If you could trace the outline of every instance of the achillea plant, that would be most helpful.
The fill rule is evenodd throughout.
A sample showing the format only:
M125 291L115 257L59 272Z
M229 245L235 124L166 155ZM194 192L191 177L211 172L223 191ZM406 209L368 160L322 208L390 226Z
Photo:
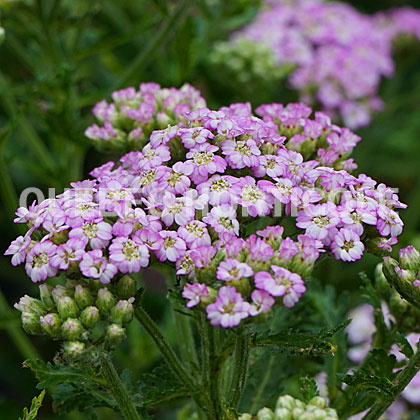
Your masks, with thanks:
M278 315L287 317L304 297L312 282L310 277L316 263L327 257L347 262L357 261L367 251L382 255L391 251L404 226L397 211L406 207L393 190L363 174L350 174L357 166L349 156L360 138L349 130L332 124L326 114L318 113L311 119L312 109L301 103L263 105L255 111L262 119L253 115L250 104L242 103L215 110L205 108L187 109L180 114L181 123L154 132L116 163L111 161L91 172L92 178L72 183L71 188L55 198L18 210L15 222L27 224L28 232L13 242L5 253L12 256L12 265L23 264L32 282L41 283L39 300L26 296L15 306L22 312L22 324L29 334L45 334L62 342L62 359L53 366L32 361L26 362L42 380L53 371L73 385L54 395L60 408L88 385L93 391L87 402L80 399L79 408L102 405L119 410L126 419L139 419L152 408L158 394L163 402L175 397L192 398L197 415L215 420L239 418L239 407L252 363L252 349L274 346L300 356L318 357L334 353L339 348L334 336L345 328L345 323L315 332L291 329L271 334L269 325ZM120 380L111 362L110 352L126 335L125 327L134 315L157 346L172 373L152 386L152 398L147 392L134 398ZM166 266L171 275L169 298L177 310L187 347L182 363L142 305L143 293L136 276L143 268ZM329 419L338 418L334 408L328 409L321 398L303 402L284 396L274 412L256 405L240 418L265 418ZM375 405L367 393L359 411L372 403L372 412L381 414L397 396L387 394L384 385L384 401ZM128 125L120 129L122 138L134 129ZM345 414L347 405L339 401L336 406ZM138 102L137 92L129 90L127 94ZM44 381L45 386L56 385L54 381ZM86 370L89 379L81 380Z
M409 8L396 9L373 16L365 15L346 3L317 0L275 0L265 2L254 20L233 35L231 41L217 44L212 56L213 62L240 74L240 80L247 81L253 76L260 79L269 79L275 84L280 84L281 79L286 78L291 88L298 91L302 101L318 104L335 119L344 121L345 125L354 128L367 125L373 112L381 109L382 103L378 93L380 82L383 77L391 77L394 71L394 64L392 56L393 41L401 35L410 35L419 36L420 12Z

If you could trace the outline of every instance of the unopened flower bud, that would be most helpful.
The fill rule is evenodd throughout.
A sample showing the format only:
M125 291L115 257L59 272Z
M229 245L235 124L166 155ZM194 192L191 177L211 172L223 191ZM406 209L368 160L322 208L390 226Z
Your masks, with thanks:
M63 324L61 328L62 337L68 340L78 340L82 335L84 331L83 327L81 323L78 319L74 318L68 318Z
M80 285L76 285L74 294L74 298L78 306L81 310L93 304L94 299L92 295L88 289Z
M97 307L93 306L87 306L82 312L80 316L81 321L84 327L88 329L92 329L100 320L100 315L99 310Z
M414 246L411 245L405 248L399 250L399 262L402 269L414 270L416 272L420 270L420 254Z
M43 330L42 330L40 322L39 315L36 314L32 312L22 312L21 319L22 324L23 328L28 334L35 335L39 335L43 334Z
M82 355L85 351L85 345L83 342L77 341L69 341L64 344L63 349L64 355L71 359L76 359Z
M285 408L289 410L292 410L295 406L295 399L289 395L285 395L279 397L276 404L276 409L279 408Z
M292 414L292 412L286 408L277 408L275 411L275 420L291 420L293 419Z
M238 420L252 420L252 415L248 413L245 413L241 414L241 415Z
M61 320L60 316L56 313L50 313L40 317L40 323L43 330L49 335L53 337L56 337L59 333L61 325Z
M77 317L79 313L79 309L75 301L71 298L67 296L61 296L57 301L57 308L58 312L62 318L63 319L71 318L75 318Z
M57 285L52 289L51 293L54 301L57 306L58 302L58 301L60 297L65 296L69 296L69 294L67 288L61 285Z
M273 411L268 408L265 407L258 411L257 416L257 420L274 420L274 415Z
M317 396L313 398L308 402L308 405L317 406L315 407L321 408L323 409L327 407L327 404L325 399L321 397Z
M99 309L101 313L106 314L115 306L116 302L116 300L112 293L106 288L101 288L98 292L97 300L96 301L96 305Z
M5 36L5 31L3 27L0 27L0 45L4 42Z
M112 322L117 323L127 323L131 321L133 317L134 311L133 304L134 298L130 298L129 300L121 300L112 308L110 318Z
M112 345L116 345L122 342L126 337L125 329L119 325L117 324L112 324L107 327L107 328L105 337L108 343Z
M50 311L54 309L55 305L52 294L52 288L49 284L44 283L39 286L40 296L41 301L46 309L46 310Z
M375 287L380 294L386 298L389 296L390 290L391 290L387 280L383 272L383 265L384 264L380 263L376 266L374 274L375 278Z
M407 301L401 297L397 291L393 290L392 291L389 301L389 306L392 313L392 314L397 315L401 315L405 313L409 305Z
M26 312L35 314L39 316L45 314L46 312L45 308L41 301L37 299L31 297L27 295L21 297L18 303L15 304L14 307L21 312Z
M130 276L128 275L124 275L118 282L116 286L116 291L119 298L126 300L136 295L137 290L137 284L135 280Z

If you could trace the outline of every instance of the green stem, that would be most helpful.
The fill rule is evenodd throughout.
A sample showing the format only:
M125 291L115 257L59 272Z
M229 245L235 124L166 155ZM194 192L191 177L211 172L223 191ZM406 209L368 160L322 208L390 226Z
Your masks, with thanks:
M367 414L363 418L363 420L377 420L398 397L401 393L411 381L420 369L420 349L418 349L414 355L410 360L406 367L399 372L396 377L394 381L393 398L392 400L387 400L377 399L376 401Z
M137 306L135 310L135 315L137 319L153 341L170 368L173 372L190 391L193 397L204 411L208 412L210 405L208 399L202 394L199 386L184 368L177 356L155 323L145 310L141 306Z
M20 323L8 322L5 327L8 333L16 347L20 352L25 359L29 359L36 360L41 358L38 352L26 334L22 331ZM0 314L4 317L8 317L12 312L12 311L6 299L0 289Z
M109 354L104 354L101 358L101 373L116 401L123 416L125 420L141 420L140 416L136 410L131 399L126 390L112 362L111 358Z
M236 408L240 402L245 385L247 376L250 342L250 336L244 328L244 326L238 327L234 353L234 365L231 385L229 395L229 404L232 408Z
M272 373L272 368L275 360L275 356L271 355L269 359L265 370L264 375L258 387L255 395L253 398L253 402L251 406L250 411L252 413L256 412L260 407L261 405L261 400L268 382Z
M218 420L223 418L223 411L221 406L219 390L219 377L218 366L215 348L215 336L214 338L215 328L211 326L207 320L205 313L204 312L200 314L201 349L202 369L204 380L204 385L208 392L212 406L212 413L215 417L214 418Z

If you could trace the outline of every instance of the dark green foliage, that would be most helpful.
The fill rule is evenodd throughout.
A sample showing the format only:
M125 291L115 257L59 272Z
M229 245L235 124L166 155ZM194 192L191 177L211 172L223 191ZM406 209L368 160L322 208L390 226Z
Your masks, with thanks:
M289 353L295 355L300 355L317 356L330 354L335 352L336 347L330 340L334 335L343 330L348 325L350 321L346 321L333 328L324 328L316 332L303 331L290 329L273 334L269 332L258 334L252 339L252 346L265 346L274 347L277 351Z

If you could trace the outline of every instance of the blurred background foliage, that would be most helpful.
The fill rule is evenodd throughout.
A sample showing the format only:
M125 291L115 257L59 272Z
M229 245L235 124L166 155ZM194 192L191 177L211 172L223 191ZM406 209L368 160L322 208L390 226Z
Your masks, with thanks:
M40 187L46 195L51 187L59 194L71 181L82 179L91 169L109 158L95 151L83 134L85 128L93 122L91 108L99 99L108 98L112 90L153 80L165 87L191 83L202 92L210 107L218 107L236 101L251 101L254 106L266 102L289 102L297 99L297 94L282 84L275 85L263 80L255 80L245 86L212 64L209 57L215 42L227 39L231 33L250 21L258 10L259 2L251 0L24 0L20 1L0 0L0 25L5 29L5 38L0 48L0 211L1 254L19 231L12 221L20 193L27 187ZM396 72L393 78L382 82L381 95L386 105L368 127L358 131L363 140L356 149L355 157L361 171L400 190L400 196L410 207L402 216L407 226L401 240L403 245L413 242L420 246L420 170L420 44L413 42L395 51ZM9 308L21 295L34 291L22 267L13 268L3 255L0 259L1 290L0 303L0 410L2 420L15 420L34 395L36 382L30 370L21 368L22 360L39 356L51 360L57 347L46 338L29 339L21 332L17 312ZM326 261L317 270L316 275L323 283L315 283L305 311L313 310L322 326L336 325L345 316L346 308L358 304L360 282L357 272L372 272L378 259L371 257L350 265ZM159 362L159 357L137 324L133 322L127 342L117 350L117 360L120 368L131 367L136 375L148 371ZM147 306L153 317L159 320L170 341L176 344L176 331L173 326L173 317L165 302L165 285L155 271L144 275L148 280ZM352 5L367 13L404 5L418 6L417 1L387 0L352 0ZM252 385L267 379L267 389L272 388L268 378L263 377L266 357L255 354L256 376L250 384L249 395L254 395ZM280 377L297 376L303 364L290 358ZM48 401L40 413L39 419L55 420ZM174 419L176 414L170 410L157 411L156 419ZM72 412L67 418L71 420L87 418ZM307 360L306 367L310 372L316 360ZM105 411L98 417L110 419L113 415ZM289 326L292 315L279 322ZM296 312L295 323L306 314ZM276 360L276 367L282 367L281 360ZM325 360L326 366L331 366L331 360ZM321 291L329 283L328 292ZM319 308L332 309L323 313ZM342 300L347 295L356 297Z

